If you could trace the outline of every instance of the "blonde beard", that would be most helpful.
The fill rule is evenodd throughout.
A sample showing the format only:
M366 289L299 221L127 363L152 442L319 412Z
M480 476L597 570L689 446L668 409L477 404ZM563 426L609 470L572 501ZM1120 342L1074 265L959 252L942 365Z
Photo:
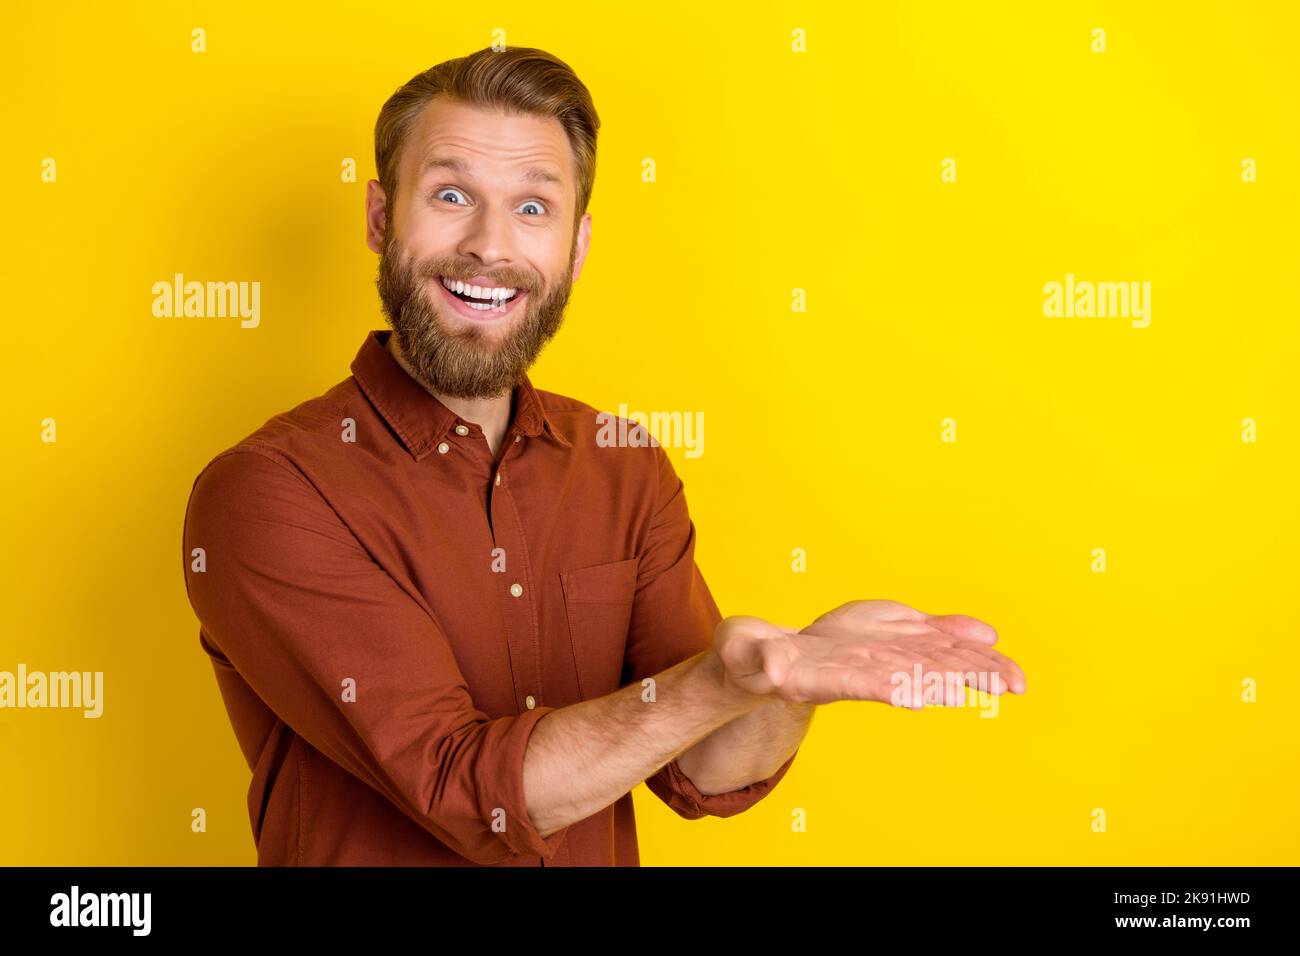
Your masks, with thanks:
M538 291L529 290L525 315L495 344L486 344L488 337L474 328L454 333L447 331L440 320L440 309L432 304L425 278L428 270L415 267L396 241L386 242L381 257L377 285L386 316L405 358L427 387L440 394L464 398L489 398L504 394L519 384L542 350L560 327L571 289L570 277L575 248L571 248L569 268L562 274L564 281L555 285L540 301L533 301Z

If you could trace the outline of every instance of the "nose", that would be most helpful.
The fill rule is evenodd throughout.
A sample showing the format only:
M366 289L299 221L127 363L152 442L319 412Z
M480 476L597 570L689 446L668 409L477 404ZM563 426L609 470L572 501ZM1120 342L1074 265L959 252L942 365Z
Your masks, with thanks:
M458 244L457 251L462 257L476 262L482 270L513 266L515 259L515 252L512 242L508 213L495 210L485 205L471 218L466 232Z

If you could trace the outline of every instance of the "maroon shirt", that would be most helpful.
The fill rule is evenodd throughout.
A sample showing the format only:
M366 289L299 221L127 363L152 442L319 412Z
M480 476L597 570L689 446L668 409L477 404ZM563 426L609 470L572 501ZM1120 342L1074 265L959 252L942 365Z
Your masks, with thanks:
M386 350L389 330L369 331L345 381L271 420L208 463L195 480L183 525L187 591L238 742L253 773L247 802L260 865L639 865L632 797L627 793L605 809L543 839L525 813L522 766L529 734L550 710L614 692L707 649L720 615L694 559L694 531L680 479L659 445L603 447L596 408L522 383L514 392L514 414L496 461L478 424L462 420L410 377ZM732 816L758 801L785 775L794 755L773 776L731 793L702 796L674 760L646 780L649 789L682 817Z

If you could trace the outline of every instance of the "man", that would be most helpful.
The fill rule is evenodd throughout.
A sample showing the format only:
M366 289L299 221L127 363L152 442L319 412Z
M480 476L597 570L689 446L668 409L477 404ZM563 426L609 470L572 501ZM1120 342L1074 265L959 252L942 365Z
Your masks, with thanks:
M1023 691L1020 669L990 648L997 633L972 617L928 615L888 600L849 602L796 634L749 615L722 619L694 559L695 537L682 486L662 448L648 441L607 448L594 407L535 388L525 373L556 329L589 250L597 117L586 88L562 62L539 50L513 49L448 61L412 79L387 100L375 128L377 180L367 184L367 243L380 257L378 289L391 330L368 333L346 380L272 420L204 466L192 489L184 529L187 589L237 737L253 774L248 806L260 865L638 865L631 791L640 781L684 818L733 815L764 797L788 771L818 703L855 698L919 707L919 699L898 697L891 675L925 669L1004 674L989 689Z

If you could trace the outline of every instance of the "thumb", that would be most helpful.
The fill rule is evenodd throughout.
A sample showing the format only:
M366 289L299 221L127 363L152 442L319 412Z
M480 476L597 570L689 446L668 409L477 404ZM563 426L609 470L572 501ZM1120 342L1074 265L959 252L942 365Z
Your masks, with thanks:
M761 659L763 671L774 687L781 687L785 682L791 668L792 657L790 644L788 640L765 639L754 642ZM782 633L779 637L788 637L789 633Z
M784 679L789 669L789 651L787 637L793 632L756 617L746 616L735 616L725 620L720 628L716 649L719 656L732 674L739 677L753 676L762 673L777 685Z
M929 615L927 621L932 627L956 637L990 645L995 644L998 639L998 633L995 628L980 619L962 614L946 614L942 615Z

